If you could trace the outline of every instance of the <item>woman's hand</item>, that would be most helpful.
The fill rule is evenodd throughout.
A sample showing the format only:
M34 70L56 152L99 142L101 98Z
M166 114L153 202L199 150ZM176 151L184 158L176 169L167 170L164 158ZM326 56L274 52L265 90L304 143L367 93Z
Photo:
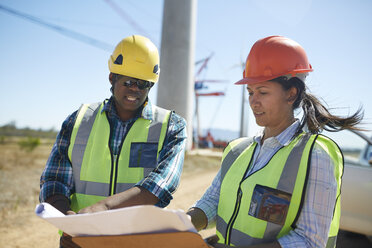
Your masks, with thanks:
M72 241L72 237L69 235L65 233L63 233L62 237L60 239L60 247L65 248L81 248L81 247Z
M191 217L191 221L195 228L199 231L207 227L208 221L207 217L205 214L201 209L197 208L192 208L188 210L187 214Z
M77 213L71 210L68 210L66 213L66 215L74 215Z

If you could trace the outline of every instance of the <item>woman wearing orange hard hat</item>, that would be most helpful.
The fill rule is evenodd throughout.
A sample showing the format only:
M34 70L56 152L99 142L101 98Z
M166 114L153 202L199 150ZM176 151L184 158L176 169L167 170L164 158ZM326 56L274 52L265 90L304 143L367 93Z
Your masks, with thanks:
M193 223L199 231L216 221L216 237L209 242L214 247L335 247L340 217L340 189L343 170L343 155L336 143L327 137L319 133L323 130L338 131L345 129L357 129L356 125L361 122L363 115L361 108L352 116L344 118L332 115L324 105L313 95L309 93L305 83L307 74L313 70L303 47L291 39L280 36L270 36L259 40L254 44L247 58L243 78L235 84L246 84L249 95L249 103L258 125L263 127L262 131L252 138L241 138L231 141L224 151L220 170L210 186L199 201L188 211ZM303 111L302 119L295 118L294 111L301 106Z

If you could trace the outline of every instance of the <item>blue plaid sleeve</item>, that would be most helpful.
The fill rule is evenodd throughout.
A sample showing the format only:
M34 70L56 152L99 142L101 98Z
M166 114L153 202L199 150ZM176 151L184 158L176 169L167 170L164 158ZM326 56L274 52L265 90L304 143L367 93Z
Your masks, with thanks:
M146 177L136 184L136 186L140 186L146 189L160 199L156 205L160 207L166 207L173 198L172 196L179 184L180 178L182 172L186 142L187 135L186 132L186 123L184 119L175 113L172 113L169 121L169 125L163 148L159 154L158 164L155 170L153 171Z
M53 146L52 150L40 179L40 190L39 201L43 202L51 196L56 195L65 195L68 199L74 190L74 188L71 163L68 157L68 148L70 143L70 139L77 113L77 111L72 114L66 118L62 125L62 128L57 136L55 144Z
M206 191L200 200L199 200L191 207L195 207L201 209L205 214L208 220L208 226L214 226L213 225L216 221L219 199L220 195L221 183L221 171L220 169L212 182L212 183Z

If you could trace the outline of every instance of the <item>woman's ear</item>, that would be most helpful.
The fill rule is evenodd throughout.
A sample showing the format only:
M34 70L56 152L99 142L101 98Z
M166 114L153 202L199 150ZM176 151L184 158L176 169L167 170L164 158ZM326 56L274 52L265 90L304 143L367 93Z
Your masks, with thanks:
M287 100L289 104L293 104L296 100L298 96L298 89L295 87L291 87L288 91L288 96Z

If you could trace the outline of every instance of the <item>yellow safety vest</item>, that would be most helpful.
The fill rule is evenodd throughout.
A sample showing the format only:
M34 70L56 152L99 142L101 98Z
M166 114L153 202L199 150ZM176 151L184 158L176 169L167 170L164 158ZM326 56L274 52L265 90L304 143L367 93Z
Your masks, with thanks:
M114 155L110 149L109 142L112 133L106 114L102 109L105 102L88 105L84 103L78 112L75 124L72 133L68 152L69 158L72 164L75 192L71 196L71 209L76 212L83 208L91 205L111 195L127 190L146 176L156 168L158 156L163 144L166 134L171 111L166 110L153 105L152 107L153 119L149 120L142 118L138 118L128 132L122 142L119 154Z
M337 195L333 217L330 228L327 247L335 247L339 227L340 211L340 195L341 179L343 171L343 155L338 146L330 139L322 135L313 135L302 133L291 141L289 145L281 148L264 167L245 178L246 173L251 165L256 144L252 139L242 138L231 142L224 152L221 169L221 187L217 218L217 234L219 238L219 243L236 246L241 245L250 245L271 242L287 234L290 230L294 229L302 207L309 173L311 153L315 142L323 148L330 156L334 165L334 173L337 183ZM273 201L277 203L272 205Z

